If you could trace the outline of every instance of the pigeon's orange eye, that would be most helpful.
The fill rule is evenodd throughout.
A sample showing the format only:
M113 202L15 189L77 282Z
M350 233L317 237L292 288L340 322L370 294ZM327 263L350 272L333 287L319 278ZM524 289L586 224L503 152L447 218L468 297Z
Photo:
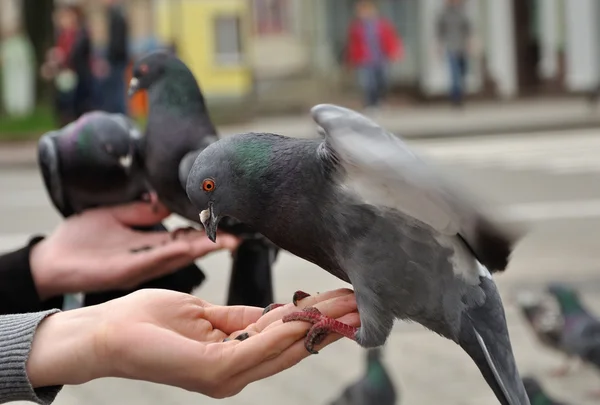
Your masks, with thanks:
M210 192L214 190L215 188L215 184L214 180L210 179L206 179L203 181L202 188L203 190L207 192Z
M142 64L139 69L142 74L147 74L149 69L147 64Z

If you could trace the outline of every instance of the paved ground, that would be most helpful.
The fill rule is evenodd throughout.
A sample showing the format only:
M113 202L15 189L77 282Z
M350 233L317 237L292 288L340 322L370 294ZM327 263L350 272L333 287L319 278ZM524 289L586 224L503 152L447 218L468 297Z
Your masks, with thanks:
M542 378L548 390L558 398L573 404L594 404L583 397L585 391L599 386L600 376L586 369L560 381L546 376L547 370L560 364L562 359L538 346L514 309L513 300L515 293L522 289L540 289L551 280L568 281L580 288L588 305L600 316L600 242L597 236L600 229L600 137L593 129L565 133L522 135L419 141L411 141L416 148L470 185L481 195L505 209L512 220L527 223L532 231L516 251L514 260L506 273L496 277L507 307L508 322L518 363L523 374L534 374ZM114 379L107 379L76 387L68 387L58 396L57 405L144 404L179 404L282 405L326 404L350 381L362 372L362 353L356 345L348 341L343 341L292 369L266 381L253 384L235 398L217 401L169 387ZM403 404L491 405L497 403L473 364L458 347L415 325L397 323L386 349L386 362L401 391ZM32 233L51 230L59 219L49 205L38 174L33 168L5 168L0 175L2 222L0 238L0 251L18 246ZM277 262L275 278L277 300L289 300L294 290L320 291L341 286L339 281L304 261L285 254ZM226 254L217 254L201 261L209 276L208 282L196 293L217 304L224 301L230 262Z

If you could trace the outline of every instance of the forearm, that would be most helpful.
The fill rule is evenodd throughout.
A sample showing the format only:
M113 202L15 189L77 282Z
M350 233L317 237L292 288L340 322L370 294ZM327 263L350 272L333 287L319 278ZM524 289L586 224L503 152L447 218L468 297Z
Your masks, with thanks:
M32 275L32 271L30 265L30 254L32 250L43 238L37 237L31 240L27 246L0 256L0 315L7 314L37 312L39 311L62 307L62 297L58 297L51 300L45 300L40 297L36 283Z
M40 404L50 404L59 392L61 387L57 386L35 389L28 378L26 366L35 332L39 324L48 316L59 311L50 309L50 311L26 314L0 316L0 403L22 400L34 402Z
M99 335L98 330L101 323L101 307L91 307L57 313L44 319L40 324L33 338L27 363L26 370L31 386L35 388L82 384L97 378L108 376L104 369L105 359L101 359L98 355L99 349L97 345Z

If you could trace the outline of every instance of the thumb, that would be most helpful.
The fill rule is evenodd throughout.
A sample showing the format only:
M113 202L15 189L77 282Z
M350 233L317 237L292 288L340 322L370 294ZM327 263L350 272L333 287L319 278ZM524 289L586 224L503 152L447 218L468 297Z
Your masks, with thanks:
M109 208L110 214L118 221L124 225L133 226L146 226L155 225L170 215L170 212L161 204L152 204L144 202L137 202L123 205L121 205Z

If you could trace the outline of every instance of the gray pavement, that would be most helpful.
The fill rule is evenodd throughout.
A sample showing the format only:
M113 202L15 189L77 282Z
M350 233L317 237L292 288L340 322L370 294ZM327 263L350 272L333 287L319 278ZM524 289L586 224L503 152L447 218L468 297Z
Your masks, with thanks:
M592 130L577 130L554 135L542 134L409 141L417 150L505 211L509 220L526 224L531 231L517 249L509 270L495 277L505 301L509 327L517 360L522 373L538 375L552 394L568 403L586 405L595 403L585 398L585 392L600 385L600 374L584 369L562 379L547 377L548 370L561 364L563 359L543 349L534 340L515 309L513 296L522 289L541 290L548 281L560 280L570 282L580 289L587 304L600 316L600 211L600 164L592 156L600 156L600 137ZM142 404L176 404L279 405L328 404L344 386L362 372L362 352L353 342L342 341L292 369L270 379L253 384L236 397L218 401L170 387L117 379L104 379L80 386L65 388L56 401L57 405ZM398 322L387 344L385 360L402 393L402 404L492 405L497 403L470 359L456 346L416 325ZM50 206L35 167L5 167L0 171L1 215L0 251L20 246L32 233L49 232L60 220ZM314 292L341 287L343 283L311 264L284 253L277 262L274 276L277 300L288 301L296 289ZM225 302L230 258L225 254L216 254L200 261L209 276L207 281L196 294L215 303ZM175 217L169 224L175 226L181 222Z

